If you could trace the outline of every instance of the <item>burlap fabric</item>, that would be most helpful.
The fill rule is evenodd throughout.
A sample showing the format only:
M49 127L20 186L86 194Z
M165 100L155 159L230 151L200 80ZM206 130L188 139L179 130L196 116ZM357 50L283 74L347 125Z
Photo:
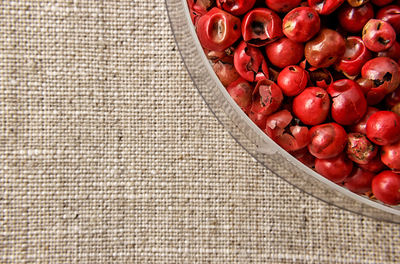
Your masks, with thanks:
M163 0L105 1L2 1L0 22L1 72L0 108L1 116L1 263L400 263L400 234L398 225L380 222L337 209L304 194L271 174L253 160L229 135L210 113L193 86L178 54L169 25Z

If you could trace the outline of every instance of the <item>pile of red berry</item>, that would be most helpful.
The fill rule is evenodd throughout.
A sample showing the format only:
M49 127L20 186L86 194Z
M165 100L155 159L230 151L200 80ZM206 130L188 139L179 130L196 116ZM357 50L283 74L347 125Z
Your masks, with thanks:
M400 1L388 0L307 0L187 0L199 40L213 65L213 69L233 99L258 127L282 147L302 162L333 182L343 185L353 192L368 195L390 205L400 204L400 43L395 40L400 31Z

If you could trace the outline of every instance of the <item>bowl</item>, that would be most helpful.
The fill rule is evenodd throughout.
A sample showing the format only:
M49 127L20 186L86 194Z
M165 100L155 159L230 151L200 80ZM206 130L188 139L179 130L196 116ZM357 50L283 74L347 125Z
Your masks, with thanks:
M252 157L283 180L308 194L329 204L364 216L395 223L400 223L400 206L389 206L364 196L353 193L345 188L330 181L303 164L284 150L266 135L262 130L257 127L232 99L214 72L211 65L203 51L190 18L188 7L185 0L165 0L169 19L176 43L185 66L195 86L211 111L229 133Z

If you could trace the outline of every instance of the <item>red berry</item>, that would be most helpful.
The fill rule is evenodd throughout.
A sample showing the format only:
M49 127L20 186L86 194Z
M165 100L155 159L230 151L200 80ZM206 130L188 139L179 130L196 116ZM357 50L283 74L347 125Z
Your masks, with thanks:
M308 75L307 71L306 71L300 67L295 65L290 65L292 66L288 66L281 71L278 76L277 82L278 84L281 88L283 93L287 96L295 96L302 92L306 87L308 82Z
M394 43L396 39L396 33L393 28L390 24L384 21L376 19L370 19L363 28L362 34L362 38L366 47L371 51L378 52L386 50L390 48Z
M379 153L373 158L373 159L366 164L358 164L358 166L364 170L371 171L369 172L377 173L381 171L385 168L385 165L381 160Z
M323 67L328 67L334 64L338 59L342 57L346 49L345 45L345 41L343 37L339 33L334 30L328 29L324 28L326 29L322 29L316 37L306 43L305 48L304 54L307 61L313 66L318 68Z
M234 53L234 65L237 71L240 75L242 77L246 80L250 82L255 82L269 77L267 64L260 50L254 47L248 46L248 44L244 41L239 44Z
M316 125L322 123L327 117L329 113L330 105L330 101L328 93L324 89L317 87L308 87L302 92L294 98L292 108L293 108L293 112L304 124L311 125Z
M374 13L373 6L368 3L358 7L353 7L347 4L341 5L343 6L339 9L338 16L338 20L342 28L348 32L352 33L356 33L361 31L367 22L374 17Z
M304 52L304 44L293 41L285 37L283 37L278 40L266 46L265 49L268 58L271 63L279 68L283 68L287 66L297 64L303 58Z
M242 21L242 30L243 40L252 46L257 47L263 46L276 40L283 35L282 30L282 23L280 17L276 13L269 9L265 8L257 8L248 12L245 16Z
M376 176L372 181L372 191L375 197L379 200L387 204L392 205L396 205L400 203L400 175L397 174L391 171L383 171Z
M352 171L353 167L353 162L346 157L346 155L342 154L331 158L325 159L321 159L317 158L315 161L315 170L323 176L328 179L336 183L340 183L344 181L348 175L349 176Z
M393 170L397 172L400 172L400 141L398 141L394 143L394 144L382 146L381 153L381 161L388 167Z
M238 79L240 76L237 72L233 64L233 57L226 57L224 58L219 60L213 65L213 69L216 74L223 85L226 87L232 82Z
M241 108L247 114L249 110L251 105L252 99L253 88L246 80L242 78L238 78L238 79L230 84L227 88L228 93L229 93L232 98Z
M380 110L374 107L367 107L367 110L365 114L361 120L349 128L350 131L355 132L361 133L365 135L366 135L366 127L367 121L371 115L379 111Z
M374 143L378 145L386 145L394 143L400 140L400 116L390 111L378 111L370 116L367 122L366 130L367 132L367 137Z
M268 7L269 8L277 12L281 12L281 13L285 12L289 12L292 9L300 5L301 1L302 0L265 0L265 3Z
M398 35L400 32L400 6L396 5L388 5L378 10L376 17L378 19L382 20L391 24L393 28L396 32Z
M319 125L313 127L309 130L310 140L311 140L308 148L311 154L317 158L322 159L327 159L332 158L340 154L344 149L346 145L347 141L347 134L343 127L335 123L327 123Z
M363 194L367 192L371 191L371 187L372 181L375 176L375 173L361 169L362 168L357 168L353 168L353 170L351 174L344 180L344 186L351 191L359 194Z
M299 42L305 42L309 40L317 34L320 29L320 19L318 13L313 9L309 7L298 7L295 8L285 15L282 26L283 32L288 38L294 41Z
M368 164L377 154L378 149L375 145L370 142L364 134L358 133L349 133L348 136L348 141L346 149L346 153L351 160L359 164Z
M336 10L345 0L308 0L308 5L314 9L320 14L322 15L326 15L330 14Z
M251 109L252 112L256 113L260 113L268 115L276 111L280 106L283 99L283 95L281 90L279 86L270 80L264 79L258 82L253 92L253 103Z
M204 15L199 18L197 25L196 30L199 40L203 47L212 50L222 51L226 49L236 42L240 38L241 34L241 23L240 19L220 9L215 7L208 12Z
M351 80L347 79L344 79L333 82L329 87L327 91L332 98L331 113L333 119L338 123L342 125L351 125L356 123L363 117L366 112L367 108L367 103L359 85L355 82Z

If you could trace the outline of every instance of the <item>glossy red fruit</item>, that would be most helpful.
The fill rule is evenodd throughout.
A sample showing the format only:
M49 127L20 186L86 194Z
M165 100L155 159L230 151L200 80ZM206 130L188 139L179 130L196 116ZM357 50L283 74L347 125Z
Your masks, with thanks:
M363 78L362 77L355 80L360 86L365 96L369 93L371 89L375 87L374 81L369 79ZM367 97L367 103L370 104L370 103Z
M387 22L381 20L375 19L370 19L363 28L362 33L362 38L366 47L370 50L376 52L383 51L389 49L393 45L396 40L396 33L391 25Z
M324 67L328 67L334 64L338 59L342 57L346 49L345 45L345 41L343 37L339 33L334 30L329 29L325 28L320 31L316 37L306 43L304 53L305 57L309 64L315 67L319 68Z
M196 25L199 18L203 15L207 13L213 6L213 1L211 0L188 0L188 5L192 21L194 25Z
M378 147L373 144L367 139L366 135L359 133L349 133L348 136L348 140L346 148L346 153L349 158L350 159L356 163L361 164L366 164L372 160L377 154L378 151Z
M302 0L265 0L265 5L266 3L267 7L275 11L276 12L284 13L288 12L294 8L300 5L301 1Z
M360 74L362 66L369 60L372 58L372 54L365 46L361 38L355 36L351 36L346 38L345 45L345 51L342 57L337 62L335 66L335 70L343 72L342 73L351 78Z
M367 133L367 137L374 143L378 145L385 145L392 144L400 140L400 116L390 111L378 111L370 116L367 122L367 128L366 126Z
M199 40L203 47L211 50L222 51L226 49L236 42L241 36L241 23L240 19L220 9L215 7L205 14L198 19L196 30Z
M234 65L237 71L241 77L250 82L255 82L269 77L268 71L268 67L264 57L260 50L254 47L249 46L246 42L242 41L235 50L234 55Z
M366 170L374 173L378 173L384 169L385 167L385 166L381 160L379 153L373 158L373 159L366 164L358 164L358 166L364 170Z
M380 110L374 107L367 107L367 110L365 114L362 119L355 124L349 128L350 131L358 133L362 133L362 134L366 135L366 127L367 121L371 115L379 111Z
M239 78L240 76L237 72L233 64L233 57L226 57L224 58L219 60L213 65L213 69L216 74L223 85L226 87L231 83Z
M269 115L277 110L280 106L283 99L283 95L280 87L276 84L270 80L264 79L258 82L253 92L253 103L251 107L251 112L257 113L261 113L267 115Z
M388 5L378 10L377 15L376 13L376 18L382 20L391 24L393 28L396 32L398 35L400 32L400 6L396 5Z
M311 168L314 168L315 164L315 157L309 153L308 148L306 147L304 148L291 153L293 156L305 165Z
M391 205L396 205L400 203L400 175L397 174L391 171L383 171L376 176L372 181L372 192L376 198L384 203Z
M276 40L283 35L282 30L282 23L280 17L276 13L269 9L265 8L255 8L246 14L242 21L242 30L243 40L252 46L257 47L263 46Z
M351 33L355 33L360 32L368 21L374 17L374 13L373 6L368 3L358 7L353 7L348 4L343 4L340 8L338 12L338 20L342 28L346 31Z
M243 15L253 7L256 1L257 0L217 0L216 3L218 7L236 16Z
M399 66L396 62L391 59L387 57L378 57L373 59L372 59L365 63L361 70L361 74L363 78L372 81L373 86L366 94L367 101L369 105L373 105L379 103L383 99L385 95L392 92L399 86L400 82L400 70Z
M308 0L308 5L322 15L326 15L330 14L336 10L339 6L343 4L345 0Z
M296 65L292 65L286 67L279 73L277 81L278 84L281 88L283 93L287 96L295 96L302 92L306 87L308 82L308 75L307 71Z
M309 142L308 128L306 126L302 126L295 124L291 124L293 118L291 114L288 110L282 110L267 117L265 133L278 144L283 148L288 151L296 151L306 147Z
M377 6L384 6L389 4L393 2L395 0L371 0L372 3Z
M372 181L375 176L375 173L361 169L362 168L355 167L357 168L353 168L353 170L349 176L344 180L344 186L351 191L359 194L363 194L367 192L371 191L371 187Z
M349 176L352 171L353 167L353 162L347 158L343 153L339 155L332 158L324 159L315 159L315 170L320 174L326 178L336 183L341 183L345 180L347 176Z
M304 44L293 41L285 37L284 37L267 45L265 48L266 53L269 60L272 64L280 68L283 68L287 66L297 64L303 58L304 52Z
M342 125L352 125L359 121L363 117L366 112L367 108L367 103L362 91L358 84L354 81L347 79L342 79L335 82L331 84L327 90L332 99L331 111L331 115L334 120L338 123Z
M340 154L344 149L346 145L347 141L347 134L343 127L335 123L327 123L319 125L312 127L309 131L310 139L310 143L308 147L310 153L317 158L322 159L327 159L332 158Z
M235 102L239 105L244 112L247 113L249 112L252 100L253 88L246 80L240 77L235 81L233 82L227 87L227 91Z
M323 89L319 87L308 87L302 92L294 98L292 106L292 110L295 115L305 124L310 125L316 125L324 122L327 117L329 113L330 105L330 99L328 93Z
M394 144L382 146L381 153L381 161L388 167L393 170L397 172L400 172L400 141L398 141L394 143Z
M288 13L287 13L283 19L282 29L285 36L294 41L299 42L305 42L309 40L315 36L319 32L320 28L320 19L318 13L313 9L309 7L297 7L292 10Z

